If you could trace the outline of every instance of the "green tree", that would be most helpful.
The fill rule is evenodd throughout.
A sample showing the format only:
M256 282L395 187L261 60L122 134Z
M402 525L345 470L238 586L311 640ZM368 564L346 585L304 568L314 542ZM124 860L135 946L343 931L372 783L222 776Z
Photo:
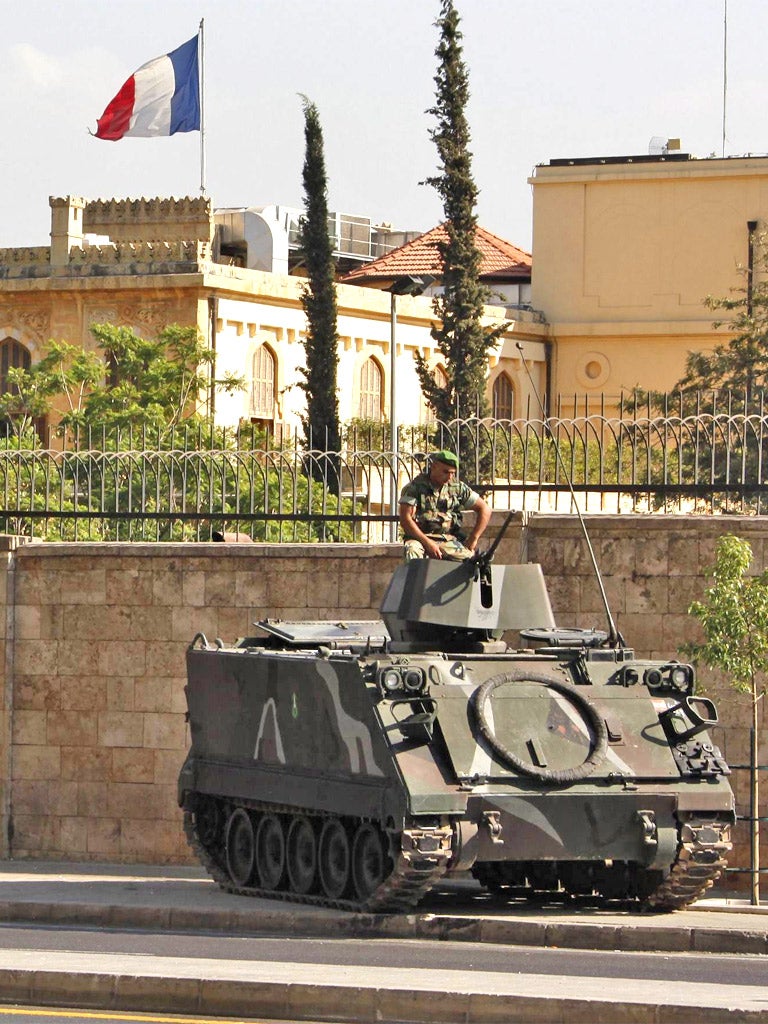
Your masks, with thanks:
M730 340L717 344L711 352L689 352L685 372L675 387L683 391L724 389L739 393L748 404L756 391L768 387L768 237L762 233L754 241L754 265L752 269L740 267L739 272L743 279L743 285L733 290L728 297L707 297L704 301L709 310L725 312L726 316L713 322L714 329L727 328L734 334Z
M88 351L64 342L50 341L41 360L29 367L8 370L8 390L0 398L0 412L11 429L1 454L0 481L17 512L4 521L7 529L20 529L26 512L84 512L144 507L151 512L168 512L171 522L174 512L196 500L189 458L179 467L168 453L172 447L195 453L202 444L203 420L198 414L199 397L207 385L211 356L194 327L167 326L155 339L143 339L129 328L103 324L91 328L100 351ZM55 409L60 413L60 433L73 432L72 449L55 456L24 451L41 445L32 424ZM55 519L52 531L43 516L32 517L23 532L38 530L67 539L91 534L92 521L73 517ZM242 379L230 373L216 384L227 392L242 387ZM146 450L141 460L133 458L137 441ZM113 536L104 525L103 539L117 539L118 521ZM161 481L167 478L170 484L164 492ZM212 424L205 431L213 436Z
M82 402L62 417L63 426L134 427L151 427L161 431L170 430L181 421L199 415L201 398L209 383L209 369L213 356L195 326L168 325L159 332L156 338L142 338L131 328L98 323L90 328L107 368L96 382L91 382ZM228 394L245 386L241 376L229 372L214 385Z
M103 364L97 355L62 341L50 341L42 358L28 368L14 367L7 371L8 390L0 396L0 416L8 425L11 434L19 442L32 440L34 421L50 413L54 399L59 399L64 406L66 416L75 416L80 413L90 389L98 386L103 376Z
M441 12L436 24L441 34L437 48L436 103L427 112L435 117L437 124L429 133L437 148L440 173L423 182L435 187L443 202L446 237L438 246L442 267L442 293L434 299L434 312L440 323L432 327L432 335L443 358L448 380L444 388L435 381L423 357L416 355L417 373L424 396L440 420L447 422L454 419L486 415L488 410L485 393L489 354L507 325L487 329L481 322L489 292L479 281L481 257L476 244L477 217L475 213L478 191L472 176L469 128L466 113L469 91L468 74L462 55L460 19L452 0L441 0Z
M710 569L714 584L707 590L705 600L692 603L688 612L700 621L705 637L704 643L690 643L681 649L696 661L701 661L711 668L719 668L731 675L731 684L736 690L748 694L751 704L751 745L750 752L752 904L759 905L759 822L758 723L760 703L766 692L765 679L768 668L768 569L756 576L747 576L752 559L752 549L748 542L733 535L725 535L718 540L714 565Z
M755 237L753 268L739 267L744 282L726 297L707 296L704 305L721 316L713 322L713 330L727 329L732 335L707 351L690 351L687 356L685 370L670 394L636 389L622 405L629 412L645 409L647 420L655 425L638 428L655 452L655 468L660 472L670 466L659 440L668 430L673 438L679 431L684 441L676 458L677 483L698 485L709 494L703 499L718 507L757 507L762 499L765 477L762 431L760 427L764 395L768 382L768 235ZM722 486L740 484L740 493Z
M302 303L307 319L307 330L305 342L306 366L301 369L304 379L300 384L306 395L307 410L303 424L308 447L327 452L338 452L340 448L340 429L337 388L338 354L337 313L333 251L328 227L327 182L322 129L316 105L302 96L305 121L305 159L303 169L305 213L300 222L299 237L307 275L307 283L302 292Z
M17 437L26 436L35 420L59 408L61 428L92 427L104 428L151 427L166 432L183 420L198 417L200 399L209 382L207 371L213 357L195 327L167 326L153 339L142 338L133 329L106 324L92 325L91 332L102 355L61 341L49 341L42 359L28 368L11 368L8 372L8 390L0 396L0 413ZM215 386L229 394L244 387L243 377L228 372Z

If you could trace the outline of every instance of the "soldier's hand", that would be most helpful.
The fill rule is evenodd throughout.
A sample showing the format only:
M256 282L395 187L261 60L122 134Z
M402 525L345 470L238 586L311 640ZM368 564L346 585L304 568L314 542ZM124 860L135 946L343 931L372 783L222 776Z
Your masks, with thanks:
M440 545L433 541L429 540L425 546L429 558L442 559L443 555L442 549Z

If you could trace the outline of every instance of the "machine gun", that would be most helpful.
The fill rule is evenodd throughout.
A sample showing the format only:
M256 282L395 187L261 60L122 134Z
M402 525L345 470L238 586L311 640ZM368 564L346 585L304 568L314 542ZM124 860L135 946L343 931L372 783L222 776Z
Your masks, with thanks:
M497 549L515 515L515 511L510 511L504 521L496 537L491 545L486 551L474 552L471 558L467 560L468 564L472 569L474 581L478 581L490 587L491 583L490 565Z

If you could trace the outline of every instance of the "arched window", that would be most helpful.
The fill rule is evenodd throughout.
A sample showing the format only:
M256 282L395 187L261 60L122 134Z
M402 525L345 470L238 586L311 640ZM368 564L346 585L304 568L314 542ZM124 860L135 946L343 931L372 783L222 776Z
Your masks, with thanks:
M274 355L266 344L262 344L254 353L252 367L251 414L253 419L264 420L273 420L275 407L275 389L276 361Z
M507 374L502 372L495 380L493 386L493 418L500 419L512 420L514 417L514 389L511 381Z
M367 420L380 421L382 417L382 370L375 358L369 357L361 368L360 383L359 418Z
M444 368L439 364L433 371L432 376L435 383L439 388L444 389L448 386L448 377ZM426 400L422 394L422 422L429 423L435 421L435 412Z
M13 338L7 337L0 344L0 395L9 391L8 372L9 368L20 368L29 369L31 365L31 355L27 348Z

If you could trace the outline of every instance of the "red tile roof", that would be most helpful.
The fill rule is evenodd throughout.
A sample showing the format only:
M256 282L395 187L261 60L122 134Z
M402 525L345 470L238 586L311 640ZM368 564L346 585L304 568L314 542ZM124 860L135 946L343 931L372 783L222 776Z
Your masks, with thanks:
M341 279L343 283L377 286L382 286L402 276L425 274L440 276L441 264L436 242L447 238L447 233L444 225L439 225L380 258L356 269ZM497 281L530 280L532 259L530 254L478 226L476 230L476 244L481 256L480 279Z

